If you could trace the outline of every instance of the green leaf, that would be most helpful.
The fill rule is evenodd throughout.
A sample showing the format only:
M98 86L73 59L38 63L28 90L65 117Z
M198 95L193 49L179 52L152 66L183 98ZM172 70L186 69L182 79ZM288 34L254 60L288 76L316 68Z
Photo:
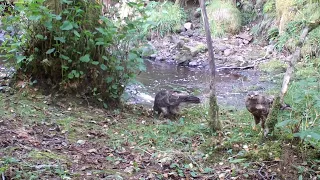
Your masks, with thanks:
M59 21L60 20L63 18L59 15L57 15L56 14L55 19Z
M32 15L34 16L30 16L29 15L28 20L34 21L37 21L41 19L42 17L42 15Z
M123 71L124 69L124 67L122 66L116 66L115 69L119 71Z
M74 77L73 71L72 73L71 71L68 75L69 80L70 79L73 79Z
M142 64L138 65L139 72L140 71L146 71L146 66L143 64Z
M62 54L60 54L59 57L65 60L70 60L70 58L69 57Z
M138 58L137 56L136 61L140 63L144 63L144 60L142 58Z
M19 64L24 60L26 59L26 56L17 55L16 57L17 61L18 65Z
M172 163L170 166L170 168L173 168L178 167L180 166L176 163Z
M247 159L244 158L240 159L233 159L228 162L232 163L238 163L242 162L246 160Z
M66 0L62 0L62 2L68 4L70 4L74 1Z
M65 70L69 69L69 67L64 65L61 66L63 70Z
M96 65L100 64L99 63L99 61L92 61L91 64Z
M113 88L111 89L117 90L118 88L119 87L115 84L114 83L111 87Z
M96 28L97 31L104 35L107 35L106 31L104 30L106 29L100 28Z
M106 56L102 56L102 57L104 60L108 60L108 58Z
M96 42L95 45L99 46L100 45L104 45L106 43L102 42L98 41L100 42Z
M276 127L284 127L290 124L294 124L297 122L293 120L286 120L281 122L280 121L277 125L276 123Z
M87 54L84 56L80 57L80 61L83 62L84 62L88 63L90 60L90 56L91 55Z
M115 79L112 77L108 77L105 79L107 83L109 83L113 81Z
M190 174L192 177L198 177L197 173L193 171L191 171Z
M48 22L44 22L44 26L50 30L52 30L53 26L52 27L52 22L50 21L46 21Z
M60 29L63 30L69 30L73 29L73 26L71 22L66 20L66 21L63 22L62 26L60 26Z
M74 70L73 69L74 72L73 73L76 78L79 78L80 77L80 73Z
M138 58L137 54L130 52L128 56L129 60L134 60Z
M54 52L55 50L55 48L52 48L48 50L47 49L46 54L50 54Z
M100 67L103 71L107 70L107 66L104 64L100 64Z
M74 30L73 33L78 37L80 37L80 33L79 35L78 31Z
M65 43L66 42L65 37L54 37L54 40L59 41L62 43Z
M205 171L202 173L206 174L214 172L213 171L213 169L211 168L206 167L206 169L205 167L203 171Z
M36 38L43 40L44 38L44 36L40 34L38 34L37 33Z
M105 103L103 103L104 108L107 109L108 107L109 106Z

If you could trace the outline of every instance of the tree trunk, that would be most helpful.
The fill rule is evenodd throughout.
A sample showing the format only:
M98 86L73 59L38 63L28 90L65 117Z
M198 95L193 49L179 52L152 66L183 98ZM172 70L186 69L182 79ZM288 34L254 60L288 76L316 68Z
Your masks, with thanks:
M287 69L283 79L282 88L280 94L273 103L273 105L268 116L266 121L267 127L265 130L264 135L266 137L268 133L273 132L275 126L277 122L278 113L279 113L278 109L282 106L284 106L284 97L288 89L289 83L292 76L294 72L294 70L296 63L300 60L301 56L301 50L305 40L309 32L316 28L320 25L320 20L318 20L318 21L310 23L304 28L300 36L299 42L297 43L295 52L293 54L290 59L288 68Z
M202 12L202 14L204 25L206 36L207 45L208 47L210 68L211 72L210 87L209 112L209 121L208 121L210 128L214 131L221 130L221 123L219 120L218 113L219 109L216 96L215 81L215 70L216 72L215 65L214 56L212 42L211 36L208 19L204 0L199 0L200 5Z

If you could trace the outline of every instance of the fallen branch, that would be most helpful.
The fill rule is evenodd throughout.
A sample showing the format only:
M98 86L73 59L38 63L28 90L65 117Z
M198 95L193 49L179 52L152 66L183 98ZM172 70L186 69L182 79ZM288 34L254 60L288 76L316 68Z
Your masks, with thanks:
M295 64L300 60L301 56L301 50L307 35L310 32L314 29L320 25L320 20L311 23L304 28L301 34L299 41L296 46L296 49L289 62L288 61L289 65L287 69L283 80L282 87L280 95L280 103L283 104L283 100L288 88L289 83L291 78L294 71Z
M254 67L254 65L248 65L250 66L238 67L220 67L215 69L218 71L227 69L232 70L240 70L253 69Z
M310 32L319 26L320 26L320 19L318 20L310 23L306 25L306 26L303 30L300 36L300 38L296 46L296 50L295 51L292 55L289 62L288 61L289 65L286 71L285 75L283 79L282 88L280 94L276 99L280 98L279 99L278 101L276 100L274 101L271 109L266 121L267 123L267 127L264 132L264 137L266 137L269 132L272 132L277 121L277 117L279 112L278 107L284 107L284 97L288 89L289 83L294 71L295 66L297 62L301 59L301 50L307 36L309 32Z

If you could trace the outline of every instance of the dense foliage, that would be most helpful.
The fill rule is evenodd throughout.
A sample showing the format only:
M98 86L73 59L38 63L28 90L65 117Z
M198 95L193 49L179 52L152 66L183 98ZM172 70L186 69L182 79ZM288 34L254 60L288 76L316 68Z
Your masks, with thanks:
M131 78L135 77L136 73L145 69L143 61L140 57L139 52L140 43L147 31L146 17L143 10L145 4L139 3L124 3L120 6L127 6L128 11L124 18L108 18L100 15L101 11L101 6L94 1L65 0L61 1L54 0L50 1L39 0L26 3L16 3L15 8L14 16L6 16L2 21L7 31L14 32L12 37L7 36L7 41L2 45L2 50L9 59L14 59L17 65L19 77L49 88L55 88L69 92L76 92L94 95L102 102L119 102L120 97L123 92L126 85ZM120 17L119 12L115 11L114 17Z
M162 36L179 29L182 27L182 23L186 20L186 15L183 9L178 5L176 5L169 1L165 1L162 3L154 1L150 1L148 5L150 9L150 11L145 12L149 15L148 20L149 21L153 22L152 32L153 32Z

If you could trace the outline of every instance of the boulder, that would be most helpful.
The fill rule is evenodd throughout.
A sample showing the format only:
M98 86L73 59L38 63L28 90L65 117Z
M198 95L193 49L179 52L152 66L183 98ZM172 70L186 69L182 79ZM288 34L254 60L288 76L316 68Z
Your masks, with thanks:
M199 65L200 64L196 61L191 61L191 63L190 61L188 65L191 67L195 67Z
M225 51L228 47L226 45L220 44L218 44L214 46L214 49L215 53L219 54L219 52L221 52Z
M200 18L201 16L201 11L202 10L198 9L194 12L193 16L196 18Z
M186 45L182 48L190 52L191 56L194 57L200 52L204 52L207 51L207 46L205 44L201 43L200 43L195 46L188 46Z
M251 42L252 38L253 39L252 35L251 35L247 33L242 33L236 36L236 37L241 39L246 40L249 42Z
M228 56L234 53L234 50L230 49L226 49L225 51L224 49L224 55L227 56Z
M194 28L193 24L190 22L188 22L184 24L184 28L187 30L193 30Z
M176 62L180 65L188 65L190 61L192 58L191 52L187 50L183 50L179 52L174 58Z
M147 44L147 45L140 48L141 49L141 53L142 57L149 57L155 53L156 52L156 48L150 43Z

